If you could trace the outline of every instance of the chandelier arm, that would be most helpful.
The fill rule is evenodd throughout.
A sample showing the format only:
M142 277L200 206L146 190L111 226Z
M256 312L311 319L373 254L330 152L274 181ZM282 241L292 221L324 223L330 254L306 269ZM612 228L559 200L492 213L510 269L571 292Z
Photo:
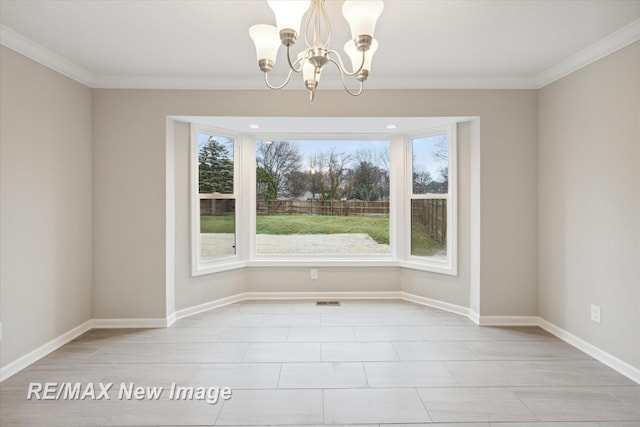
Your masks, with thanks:
M311 11L307 19L305 26L305 43L307 46L307 48L311 48L312 46L309 42L309 36L308 38L309 30L312 21L314 21L314 17L316 13L316 9L315 0L313 0Z
M332 33L331 24L326 8L324 0L320 0L320 6L322 14L322 17L324 21L326 27L327 33L327 40L325 44L324 43L324 47L328 49L330 45L331 41L331 37ZM319 33L321 36L320 32Z
M336 50L330 50L326 53L335 55L337 57L337 61L331 57L327 58L332 62L337 65L341 72L348 76L353 76L361 72L364 66L365 62L365 52L362 52L362 62L359 68L352 72L348 72L344 64L340 55Z
M349 94L353 96L359 96L363 91L364 84L363 81L360 81L360 87L358 91L352 91L347 87L345 79L345 74L346 74L339 64L335 59L329 57L329 61L333 62L338 68L340 72L340 75L343 87L345 91Z
M289 83L293 70L291 69L290 68L288 74L284 83L278 86L274 86L270 84L268 77L268 72L264 73L265 78L265 82L268 87L273 90L279 90L283 88Z
M287 58L288 64L291 70L296 73L300 73L302 71L303 67L303 62L304 58L298 58L296 61L292 62L290 52L290 47L291 46L287 45ZM296 64L297 64L300 63L300 68L298 69L295 68Z

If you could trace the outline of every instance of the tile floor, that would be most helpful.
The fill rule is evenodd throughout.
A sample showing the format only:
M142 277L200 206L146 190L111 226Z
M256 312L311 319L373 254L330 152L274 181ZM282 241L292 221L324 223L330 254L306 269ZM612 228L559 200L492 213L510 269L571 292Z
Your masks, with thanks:
M181 320L169 329L135 330L93 330L0 384L0 425L139 425L312 426L316 425L488 427L640 427L640 386L538 328L495 328L474 326L467 318L403 301L387 300L378 301L346 300L341 307L317 307L313 301L278 301L238 303ZM99 383L114 383L107 400L26 400L29 384L49 382L93 384L99 392ZM213 387L231 387L232 398L212 405L203 400L170 399L171 383L197 390ZM137 387L163 387L157 399L119 399L120 387L133 383Z

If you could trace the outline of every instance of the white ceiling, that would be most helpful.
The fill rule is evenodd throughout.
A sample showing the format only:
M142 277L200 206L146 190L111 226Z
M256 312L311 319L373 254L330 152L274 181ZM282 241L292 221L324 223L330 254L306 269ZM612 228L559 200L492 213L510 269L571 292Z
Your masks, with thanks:
M255 23L275 23L273 16L265 0L166 1L68 0L0 0L1 43L93 87L264 88L248 28ZM528 88L539 87L640 38L640 0L565 0L543 1L508 0L497 1L473 0L445 1L387 0L376 30L376 37L380 43L366 87L388 89L396 88L467 87ZM341 1L329 0L328 5L334 31L332 48L341 50L348 36L348 27L340 12ZM321 87L340 87L337 70L324 71ZM286 64L282 50L276 69L283 69ZM295 80L289 86L302 90L302 82Z
M410 134L445 125L472 120L474 117L238 117L226 116L222 117L204 116L171 116L175 120L209 126L217 129L259 136L275 138L279 136L289 138L300 136L307 138L313 135L325 135L330 134L334 136L347 137L351 139L367 139L371 137ZM391 124L394 128L388 128Z

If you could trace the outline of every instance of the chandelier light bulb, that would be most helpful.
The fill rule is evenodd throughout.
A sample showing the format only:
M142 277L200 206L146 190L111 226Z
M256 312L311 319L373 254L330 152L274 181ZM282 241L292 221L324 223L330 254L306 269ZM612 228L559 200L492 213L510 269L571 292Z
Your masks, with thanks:
M276 25L282 39L283 44L291 44L295 43L297 35L300 31L300 27L303 16L310 6L310 0L268 0L267 2L274 13L276 20ZM283 31L287 34L286 39L283 36ZM289 35L291 31L293 31L293 36Z
M368 75L368 73L371 69L372 58L378 47L378 43L376 39L372 39L372 43L370 49L365 52L364 66L362 63L362 52L358 50L354 41L352 40L347 41L344 47L344 51L349 57L351 61L352 65L354 71L359 69L362 64L362 71L366 71Z
M256 54L259 65L262 71L270 71L275 64L278 50L280 46L280 41L277 29L275 26L263 24L253 25L249 30L249 33L256 47Z
M374 37L375 25L384 8L384 4L382 0L345 0L342 8L343 14L349 24L351 29L352 39L356 39L360 36L364 35Z

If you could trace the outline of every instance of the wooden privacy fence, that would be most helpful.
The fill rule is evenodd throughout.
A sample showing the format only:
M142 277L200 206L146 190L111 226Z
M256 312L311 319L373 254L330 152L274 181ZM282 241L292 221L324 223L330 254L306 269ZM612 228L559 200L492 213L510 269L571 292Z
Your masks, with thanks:
M447 233L447 199L418 199L412 201L412 225L421 225L433 240L439 243L446 243Z
M389 201L379 201L343 200L266 200L258 199L256 203L256 213L259 215L312 215L335 216L389 216Z

